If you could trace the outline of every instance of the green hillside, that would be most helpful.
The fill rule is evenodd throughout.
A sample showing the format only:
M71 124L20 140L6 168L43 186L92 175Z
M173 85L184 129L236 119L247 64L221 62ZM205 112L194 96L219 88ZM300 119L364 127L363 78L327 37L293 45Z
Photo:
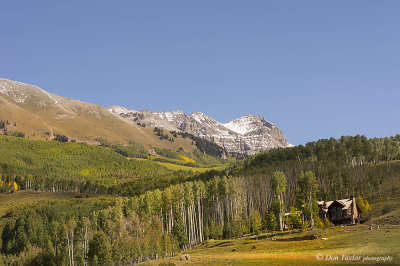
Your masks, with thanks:
M21 189L40 191L64 191L94 193L110 193L117 194L120 189L135 194L141 193L148 189L166 186L172 182L180 182L192 174L185 174L185 170L198 170L194 167L186 167L186 169L173 169L169 167L165 167L156 162L149 160L131 160L110 148L90 145L83 143L64 143L56 141L29 140L21 138L5 136L0 136L0 175L3 182L15 181ZM3 190L8 190L8 186L3 186Z
M148 159L128 159L115 147L99 147L86 144L34 141L13 137L0 137L3 188L9 180L14 180L24 189L43 191L72 191L89 193L89 198L73 199L60 195L60 199L49 195L50 200L12 205L1 219L2 229L1 261L6 264L10 263L58 265L73 261L77 264L127 264L162 259L155 262L180 262L180 252L187 252L193 259L187 263L270 263L280 264L287 263L294 257L302 264L320 263L314 260L318 254L345 254L365 256L395 256L399 250L395 244L398 237L400 173L400 136L378 139L368 139L362 136L315 141L304 146L267 151L231 165L226 169L194 174L193 171L175 171L161 165L167 163ZM373 223L377 231L369 232L368 227L363 225L346 228L334 227L330 222L319 218L316 202L319 197L328 200L345 198L356 195L362 222ZM165 159L193 162L179 152L169 154ZM91 193L103 193L127 196L108 198L92 198ZM17 199L21 192L6 194L7 203ZM188 166L174 164L177 168Z
M20 205L16 204L0 218L0 223L3 227L2 232L2 254L0 258L3 263L17 262L29 265L36 264L57 265L67 263L72 229L75 237L75 259L77 263L84 261L85 227L89 230L91 238L88 234L89 247L98 246L98 250L89 251L89 262L94 265L97 259L107 264L120 264L158 258L147 263L157 265L161 263L189 264L193 265L204 264L265 264L280 265L289 263L295 259L299 265L315 264L320 265L328 263L318 259L322 253L323 258L339 256L339 261L328 261L334 264L347 263L340 258L343 254L350 258L354 256L367 257L390 258L389 264L399 264L399 251L398 240L400 233L399 223L400 219L399 196L377 200L372 203L372 211L366 216L367 224L344 227L334 227L328 226L302 230L294 229L283 232L266 229L261 222L262 232L254 233L251 224L255 225L251 217L240 221L241 235L235 235L235 223L231 224L231 228L219 227L208 223L204 241L198 245L194 245L180 252L182 241L191 241L183 236L185 225L182 221L183 215L195 215L188 210L182 209L182 217L175 213L175 226L168 230L168 215L163 222L158 215L166 207L192 206L187 195L197 191L207 192L213 187L214 181L209 181L204 189L200 182L174 186L162 191L149 192L137 197L122 198L74 199L66 201L72 195L60 194L58 200L54 194L45 194L37 203L29 202L31 195L20 192L9 195L8 202L19 199ZM181 261L182 254L190 254L190 261ZM391 168L400 169L400 162L391 162ZM400 173L396 170L389 175L399 178ZM214 194L204 194L204 201ZM54 238L54 232L59 232L61 237ZM376 260L359 263L375 264ZM369 224L373 224L373 231L369 230ZM231 229L234 235L227 235ZM36 228L32 232L32 227L39 224ZM47 241L53 245L47 247ZM219 237L217 231L222 230ZM47 197L51 201L44 201Z

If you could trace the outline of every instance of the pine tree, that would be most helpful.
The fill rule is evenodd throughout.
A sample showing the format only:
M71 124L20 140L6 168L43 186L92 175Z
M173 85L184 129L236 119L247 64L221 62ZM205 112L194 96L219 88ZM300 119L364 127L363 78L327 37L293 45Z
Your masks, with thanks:
M188 246L188 241L187 236L185 230L185 225L184 225L181 213L178 210L174 215L174 224L172 229L172 233L173 235L177 240L180 248L186 250L187 244Z
M92 265L96 265L96 260L98 264L110 265L111 264L111 260L112 252L111 245L107 236L103 231L98 231L93 237L93 238L89 243L89 254L88 252L89 260Z

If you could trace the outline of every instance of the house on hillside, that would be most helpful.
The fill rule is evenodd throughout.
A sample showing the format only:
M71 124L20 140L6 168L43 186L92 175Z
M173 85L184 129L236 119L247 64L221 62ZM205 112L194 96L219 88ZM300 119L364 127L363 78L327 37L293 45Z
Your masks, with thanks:
M317 201L319 208L319 214L322 219L328 218L331 223L338 224L354 224L359 222L359 213L357 209L355 197L351 196L350 198L346 199L337 200L331 201L324 201L321 199Z

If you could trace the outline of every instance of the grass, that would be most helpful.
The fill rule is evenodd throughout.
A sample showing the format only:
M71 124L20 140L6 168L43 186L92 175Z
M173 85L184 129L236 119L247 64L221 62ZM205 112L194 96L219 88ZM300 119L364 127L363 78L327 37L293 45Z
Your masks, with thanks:
M211 170L221 170L225 168L227 166L225 165L221 165L213 167L192 167L174 164L155 161L157 163L171 170L176 171L182 170L183 171L203 172L205 172Z
M7 96L3 94L0 95L0 119L9 121L13 124L8 126L9 130L25 132L26 138L46 140L55 134L63 134L69 137L85 141L92 141L99 137L102 137L112 142L119 142L127 144L131 140L143 144L145 148L156 147L174 150L181 148L187 152L191 153L195 151L195 146L191 144L191 140L187 138L185 139L179 136L172 142L165 140L161 140L153 133L153 127L141 127L132 121L113 114L101 106L51 94L52 99L38 88L27 84L19 84L19 88L27 95L32 96L23 103L17 103ZM8 86L10 81L0 78L0 82ZM42 102L47 104L45 106L39 105ZM16 127L12 126L16 121ZM58 103L54 103L55 98Z
M191 258L189 261L181 261L180 256L153 261L146 262L147 265L158 265L162 263L197 265L207 264L216 265L263 265L267 264L274 265L324 265L331 264L338 265L363 264L376 265L377 261L362 261L367 257L392 257L392 261L380 262L378 264L400 265L400 198L396 197L382 202L378 202L372 205L373 209L372 217L365 224L345 227L338 226L327 229L317 229L301 232L291 231L263 234L256 236L246 236L239 239L229 240L209 240L188 250L185 254L189 254ZM306 236L315 236L318 238L311 240L300 240ZM369 230L370 224L374 225L373 230Z
M209 240L187 251L191 258L189 261L180 261L180 256L172 258L167 258L157 261L152 261L145 264L151 265L157 265L164 262L169 262L177 264L182 264L199 265L203 264L222 265L261 265L265 264L280 265L293 265L294 261L298 265L348 264L349 259L354 255L360 256L360 260L349 262L354 263L373 264L377 263L369 261L363 262L363 257L368 256L380 257L389 256L393 257L392 263L400 263L400 247L399 243L400 235L400 226L394 225L389 225L370 231L368 225L357 225L359 226L340 227L336 227L332 229L316 230L299 233L299 232L278 234L276 236L263 234L257 237L246 237L234 240ZM288 241L279 241L301 236L305 236L311 234L318 236L316 240ZM341 257L344 255L348 257Z
M126 158L129 160L148 161L150 161L158 164L165 167L170 170L175 171L186 171L201 172L199 173L205 172L211 170L222 170L227 166L226 164L213 166L209 167L193 167L176 164L171 163L161 162L153 160L140 158Z

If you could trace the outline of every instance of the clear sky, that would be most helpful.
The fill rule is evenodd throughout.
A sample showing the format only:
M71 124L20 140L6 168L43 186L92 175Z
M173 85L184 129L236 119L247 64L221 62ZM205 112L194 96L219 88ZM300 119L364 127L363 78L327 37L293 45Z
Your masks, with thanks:
M0 77L11 79L36 85L52 93L106 106L119 105L138 110L147 109L156 111L180 109L189 114L198 110L222 122L232 120L249 113L263 116L283 130L288 140L296 145L323 138L362 134L368 137L396 135L400 132L400 1L319 1L231 1L186 1L98 1L0 1Z

